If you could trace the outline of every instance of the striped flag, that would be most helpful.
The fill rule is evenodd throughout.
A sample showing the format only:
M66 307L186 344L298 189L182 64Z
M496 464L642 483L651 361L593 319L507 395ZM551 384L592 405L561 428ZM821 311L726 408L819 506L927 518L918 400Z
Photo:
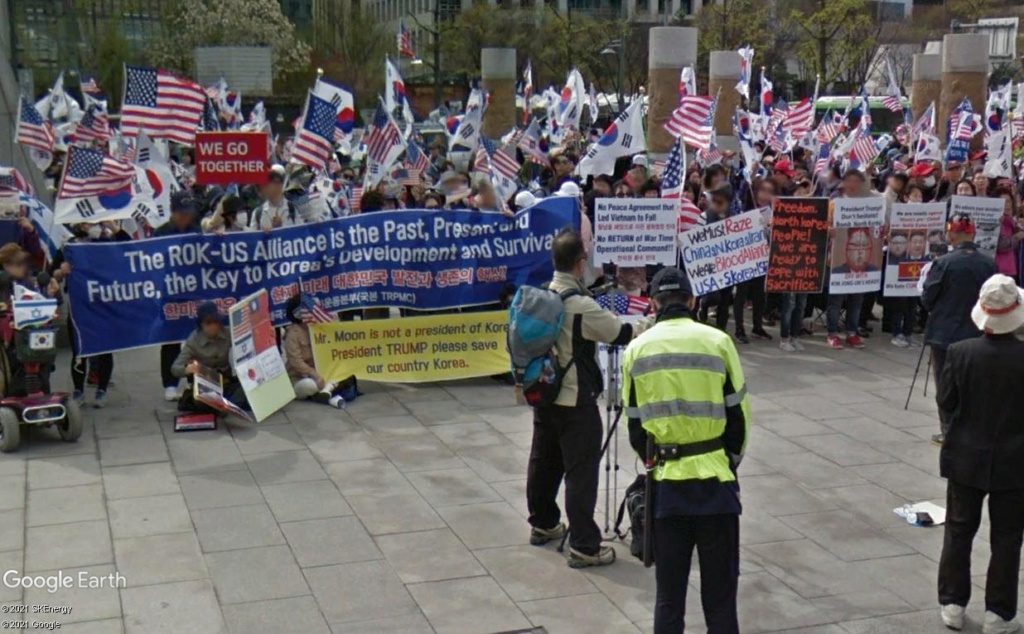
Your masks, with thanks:
M894 160L892 164L893 171L897 173L904 173L908 171L908 166L904 163L898 160Z
M319 300L304 293L300 295L300 304L301 316L303 323L330 323L335 320L334 315L327 311Z
M535 118L523 133L517 142L517 146L523 153L527 161L550 167L550 163L545 150L542 146L539 124Z
M379 102L370 129L364 139L367 149L367 156L372 160L378 163L390 162L389 157L394 147L401 143L401 133L397 126L382 105Z
M142 129L153 138L164 138L192 146L208 97L203 88L195 82L166 71L153 68L125 65L125 89L121 114L121 131L127 136L137 136Z
M306 107L302 120L301 126L295 138L295 142L292 148L292 159L314 168L322 168L326 166L333 150L333 145L335 114L335 109L333 105L310 92L307 97Z
M970 141L974 135L975 127L975 118L973 112L967 111L961 111L951 116L951 123L953 123L952 118L956 117L951 137L963 141Z
M661 191L661 198L677 200L679 204L678 223L678 231L683 232L694 226L700 217L700 210L684 196L683 149L681 140L677 139L673 145L666 162Z
M21 96L19 108L19 116L16 131L15 140L20 144L46 152L52 152L55 138L50 124L43 119L36 106Z
M498 147L493 140L481 135L480 140L481 146L487 153L491 167L499 174L504 177L512 179L516 179L520 168L519 163L503 149Z
M417 57L412 45L412 40L411 33L401 20L399 22L399 26L397 40L397 48L400 56L416 59Z
M603 309L611 311L619 315L646 315L650 307L650 300L644 297L631 295L620 292L606 293L595 298L595 300Z
M16 193L21 192L29 195L33 194L32 188L29 183L15 167L0 167L0 193Z
M57 199L77 198L97 195L130 186L135 175L134 166L105 155L97 150L70 145L66 159Z
M883 97L882 102L887 109L893 112L902 113L903 111L900 89L895 76L891 61L886 57L886 63L888 78L887 94Z
M111 132L109 121L109 117L105 109L95 104L87 107L84 116L77 124L73 138L74 142L89 142L94 141L105 142L109 139Z
M882 98L882 104L889 110L893 112L901 112L903 111L901 98L899 96L887 95Z
M876 157L878 152L873 139L869 133L859 131L854 141L850 148L850 157L858 161L863 165L868 163Z
M105 100L106 98L93 75L83 72L79 73L80 88L82 93L90 96L95 99Z
M707 95L687 95L681 99L680 104L664 127L669 132L674 136L681 138L684 142L699 149L707 149L710 145L713 128L713 118L717 99Z
M784 124L788 129L791 137L795 139L801 139L809 132L813 124L814 118L814 105L810 99L805 97L797 104L793 107L789 108L785 116Z
M416 142L410 140L407 145L406 150L405 164L408 168L421 174L425 174L430 170L431 165L429 160Z

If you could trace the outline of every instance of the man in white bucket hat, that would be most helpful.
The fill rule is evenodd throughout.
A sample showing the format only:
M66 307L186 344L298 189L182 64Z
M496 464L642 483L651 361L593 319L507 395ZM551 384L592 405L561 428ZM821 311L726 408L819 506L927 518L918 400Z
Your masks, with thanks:
M971 546L981 520L984 499L988 496L991 554L985 587L985 612L982 632L986 634L1001 634L1017 631L1018 583L1024 519L1024 426L1024 392L1019 381L1024 374L1024 344L1014 334L1024 323L1024 292L1010 277L996 273L984 283L970 317L984 336L950 344L936 398L938 406L948 413L949 425L940 456L940 474L947 479L947 513L943 548L939 566L938 589L942 620L949 629L963 629L965 609L971 594Z

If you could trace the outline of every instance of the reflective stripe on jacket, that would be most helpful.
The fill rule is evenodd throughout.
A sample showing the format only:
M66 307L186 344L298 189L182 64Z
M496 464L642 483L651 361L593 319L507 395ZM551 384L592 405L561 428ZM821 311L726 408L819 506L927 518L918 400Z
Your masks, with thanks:
M749 402L739 358L731 338L725 333L686 317L662 321L637 338L627 347L622 360L623 398L629 418L638 418L647 432L653 434L656 444L688 444L722 438L726 447L706 454L665 461L654 470L655 480L703 480L715 478L722 482L734 481L736 477L730 463L730 453L738 459L743 453L749 428Z

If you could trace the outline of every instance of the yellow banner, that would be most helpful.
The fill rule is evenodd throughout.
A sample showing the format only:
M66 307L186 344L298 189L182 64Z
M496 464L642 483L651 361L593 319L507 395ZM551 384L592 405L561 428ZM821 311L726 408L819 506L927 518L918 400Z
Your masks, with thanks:
M339 381L354 375L360 380L403 383L451 380L492 375L510 371L510 362L506 341L508 311L430 315L395 319L311 324L314 358L318 372L327 379Z

